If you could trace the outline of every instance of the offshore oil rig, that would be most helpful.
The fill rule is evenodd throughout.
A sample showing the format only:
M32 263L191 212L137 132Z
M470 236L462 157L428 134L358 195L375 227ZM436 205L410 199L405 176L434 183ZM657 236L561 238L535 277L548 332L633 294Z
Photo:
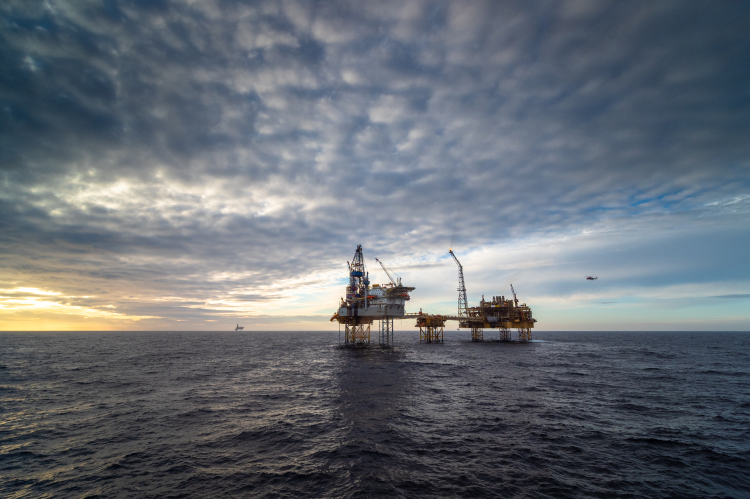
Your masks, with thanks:
M371 326L375 320L379 321L378 343L383 346L393 346L393 319L414 318L420 330L420 342L439 343L444 342L444 328L447 321L458 321L460 328L470 329L472 342L484 341L484 329L499 329L499 341L512 341L511 329L517 329L519 342L529 342L532 338L531 330L537 320L532 317L532 310L524 303L519 305L519 301L511 283L512 299L508 299L504 296L494 296L491 301L485 301L484 295L478 307L468 307L467 296L462 265L453 251L449 250L458 267L459 280L458 295L458 314L454 316L424 313L410 314L405 313L405 302L411 299L409 293L416 288L402 285L401 278L375 258L390 280L388 284L374 284L371 288L361 245L357 245L352 262L347 262L349 273L349 283L346 288L346 298L342 297L338 309L330 319L344 326L344 345L359 345L370 344Z

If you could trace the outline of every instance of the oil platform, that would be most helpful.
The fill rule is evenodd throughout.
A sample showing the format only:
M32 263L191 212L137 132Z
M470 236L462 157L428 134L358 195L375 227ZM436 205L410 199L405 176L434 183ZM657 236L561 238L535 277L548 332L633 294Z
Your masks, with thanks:
M456 316L423 313L405 314L405 302L410 299L409 293L416 288L402 285L401 280L381 262L375 258L391 281L387 284L370 286L369 275L366 269L361 245L358 245L352 262L347 262L349 273L349 283L346 289L346 299L342 297L337 311L330 319L344 326L344 345L361 345L370 343L371 326L375 319L379 321L378 343L383 346L393 346L393 319L414 318L420 330L420 342L439 343L444 342L444 329L446 321L458 321L460 328L470 329L472 342L484 341L484 329L498 329L500 341L512 341L511 329L517 329L519 342L529 342L532 338L531 330L537 321L532 316L531 308L524 303L520 304L511 283L512 300L502 296L494 296L489 302L482 298L478 307L468 307L468 303L462 265L451 248L449 252L458 266L459 279L458 296L458 312Z
M375 284L370 288L369 274L366 269L361 245L358 245L351 263L347 262L349 273L349 283L346 288L346 299L342 297L337 311L330 320L337 321L344 326L344 345L370 344L371 326L374 320L379 320L379 345L389 346L393 344L393 318L405 318L405 302L410 299L409 293L416 288L402 285L400 277L394 278L384 264L376 259L392 282L383 285Z

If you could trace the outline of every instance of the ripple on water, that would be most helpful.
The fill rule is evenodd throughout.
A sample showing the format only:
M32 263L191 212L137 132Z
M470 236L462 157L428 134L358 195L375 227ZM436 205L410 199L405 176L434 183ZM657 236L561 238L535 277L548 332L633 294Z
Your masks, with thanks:
M108 333L2 334L3 349L0 353L0 485L4 497L62 496L157 497L246 496L263 497L379 496L398 497L748 497L750 391L745 384L750 335L725 333L719 347L699 333L535 333L541 340L530 344L470 343L463 332L447 332L445 345L423 345L413 331L396 334L397 348L338 349L335 333Z

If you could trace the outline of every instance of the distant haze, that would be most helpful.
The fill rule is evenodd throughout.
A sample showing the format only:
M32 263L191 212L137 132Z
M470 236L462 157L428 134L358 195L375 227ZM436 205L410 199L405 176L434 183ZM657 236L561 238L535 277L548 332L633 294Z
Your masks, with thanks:
M750 330L750 2L545 2L414 1L382 2L100 1L6 1L0 8L0 330L122 329L161 330L267 330L337 329L328 320L344 292L347 262L361 243L372 282L388 282L374 258L382 260L414 288L409 309L452 314L456 310L457 269L447 252L451 246L464 266L470 306L484 296L510 295L510 282L544 329L653 330Z

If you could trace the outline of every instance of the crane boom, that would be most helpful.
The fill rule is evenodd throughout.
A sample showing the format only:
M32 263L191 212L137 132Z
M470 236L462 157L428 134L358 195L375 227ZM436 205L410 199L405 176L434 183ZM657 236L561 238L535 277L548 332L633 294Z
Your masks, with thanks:
M376 258L375 259L380 265L390 280L394 287L396 286L400 286L401 278L397 275L396 274L397 280L394 280L394 279L389 271L386 267L381 261Z
M458 301L458 317L468 317L468 307L466 291L462 266L456 256L450 248L449 252L452 256L458 266L459 276L459 285L458 290L459 294Z
M513 284L510 284L514 299L515 305L516 306L518 306L518 300L516 294L512 285Z

